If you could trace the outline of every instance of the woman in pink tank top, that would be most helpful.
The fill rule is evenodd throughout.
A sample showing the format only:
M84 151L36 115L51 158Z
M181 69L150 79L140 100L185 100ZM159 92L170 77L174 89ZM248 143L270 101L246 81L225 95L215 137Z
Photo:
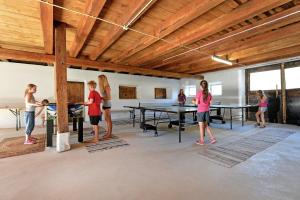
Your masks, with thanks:
M200 82L201 90L198 91L196 97L195 102L198 106L197 113L197 119L199 124L200 132L200 140L199 140L195 143L199 145L204 145L204 134L205 130L206 130L210 137L210 143L212 144L216 143L216 140L211 131L211 130L208 125L209 119L209 108L212 100L212 96L211 95L208 91L208 84L206 80L203 80Z
M265 126L265 121L264 114L267 110L268 105L267 100L267 98L262 90L258 90L256 94L257 94L258 99L259 103L258 104L259 108L256 114L256 118L257 122L256 126L259 127L264 128Z

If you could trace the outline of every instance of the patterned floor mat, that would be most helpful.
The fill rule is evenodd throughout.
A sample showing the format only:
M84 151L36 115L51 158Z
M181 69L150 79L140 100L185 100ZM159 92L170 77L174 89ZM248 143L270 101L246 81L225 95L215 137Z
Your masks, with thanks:
M204 146L199 153L203 157L215 163L229 168L234 166L248 159L254 155L285 139L291 135L295 133L295 132L288 130L277 129L267 128L249 136L244 137L235 141L222 144L210 145Z
M127 146L130 144L126 141L114 135L111 139L107 140L101 140L96 144L90 144L86 145L86 148L88 152L92 153L98 151L102 151L117 148Z

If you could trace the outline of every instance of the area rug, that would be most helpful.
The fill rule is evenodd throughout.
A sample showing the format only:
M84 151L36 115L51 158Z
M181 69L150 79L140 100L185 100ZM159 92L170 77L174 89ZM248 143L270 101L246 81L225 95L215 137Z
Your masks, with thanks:
M265 150L266 149L283 140L296 132L294 132L289 130L269 128L267 128L248 136L242 138L229 142L221 144L209 145L204 146L200 151L199 154L205 158L217 164L230 168L240 163L245 161L254 155Z
M41 152L45 150L45 134L38 134L40 135L35 135L33 136L37 138L37 143L32 145L24 145L25 136L24 138L24 136L8 138L3 139L0 143L0 158L4 158L13 156L17 156L32 153Z
M92 153L98 151L102 151L117 148L126 146L130 145L126 141L114 135L113 135L111 139L105 140L100 140L98 143L94 144L90 144L86 145L86 148L88 152Z

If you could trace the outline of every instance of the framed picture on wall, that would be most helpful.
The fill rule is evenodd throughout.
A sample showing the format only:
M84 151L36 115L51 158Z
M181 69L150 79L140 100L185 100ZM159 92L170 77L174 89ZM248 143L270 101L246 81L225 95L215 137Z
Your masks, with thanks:
M119 89L119 99L137 99L137 92L136 87L132 86L121 86L120 84Z
M166 88L155 88L155 99L166 99L167 97L167 92Z

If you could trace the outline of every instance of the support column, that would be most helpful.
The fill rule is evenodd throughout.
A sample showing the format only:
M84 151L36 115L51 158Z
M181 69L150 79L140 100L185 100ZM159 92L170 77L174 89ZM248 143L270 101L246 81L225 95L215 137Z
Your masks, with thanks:
M281 93L282 99L281 97L282 101L282 119L284 124L286 124L286 118L287 118L286 114L287 110L286 97L286 88L285 71L285 67L283 62L281 65Z
M66 151L70 149L69 138L70 134L69 132L68 121L67 88L67 76L66 55L66 26L63 22L55 28L55 62L54 66L55 84L55 95L56 99L57 117L57 143L56 148L57 152L61 152Z

